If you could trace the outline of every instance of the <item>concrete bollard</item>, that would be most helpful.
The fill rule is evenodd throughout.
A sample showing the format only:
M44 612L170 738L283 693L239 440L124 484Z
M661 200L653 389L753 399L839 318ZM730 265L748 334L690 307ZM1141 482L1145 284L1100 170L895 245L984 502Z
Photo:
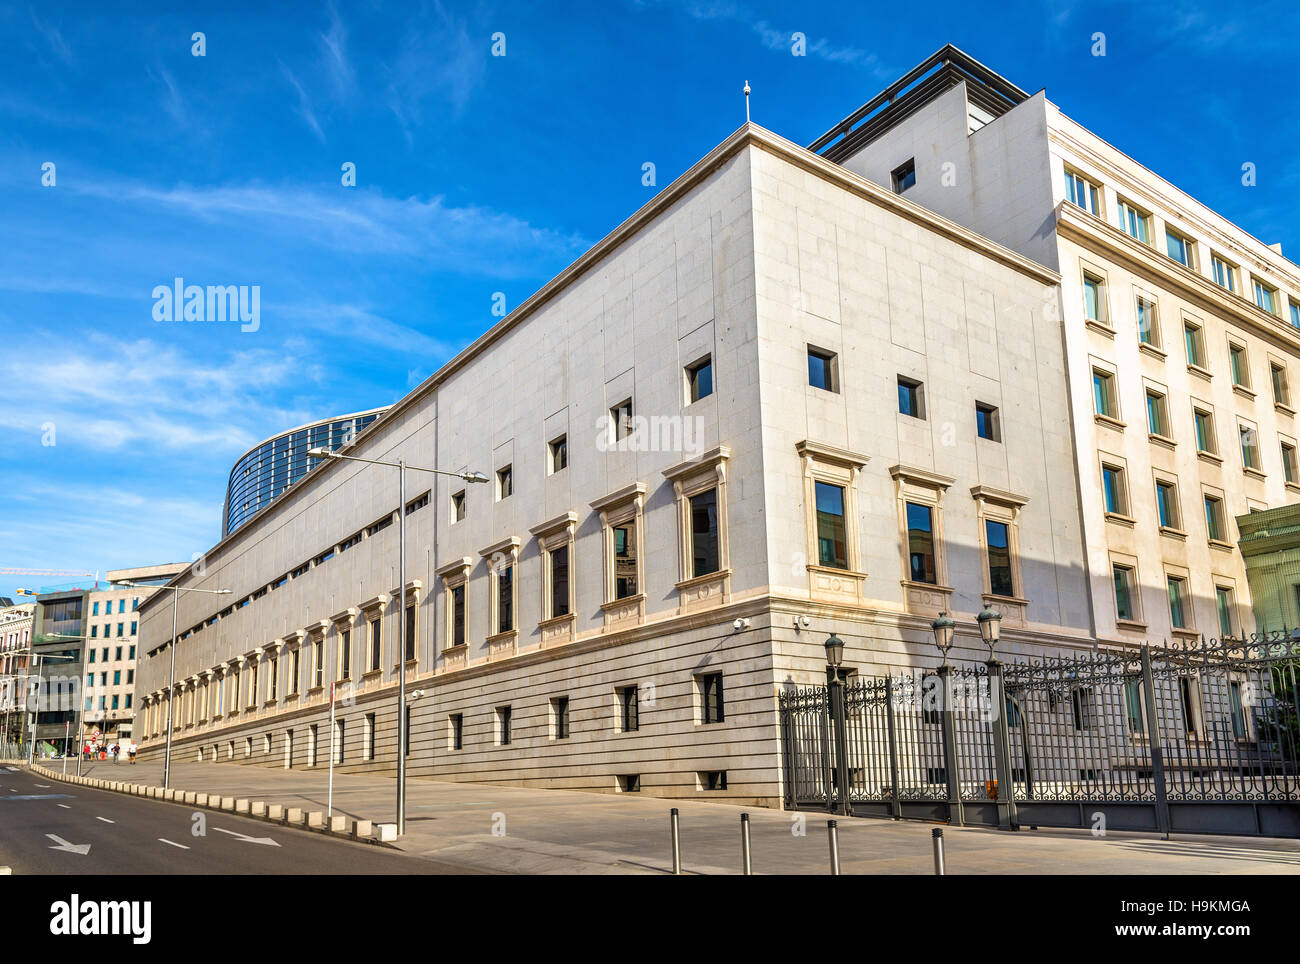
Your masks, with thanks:
M323 811L312 811L307 814L307 826L311 829L323 829L324 823L325 816Z
M223 797L221 798L220 809L223 811L233 812L235 807L235 799L232 797Z
M250 801L246 799L237 799L235 803L235 812L239 814L248 814L250 811Z
M184 803L188 805L192 805L196 803L197 795L194 791L186 791L184 794Z
M284 819L284 805L272 804L268 806L266 815L268 820L281 823Z
M203 807L208 806L208 794L204 793L196 793L194 802L196 806Z
M291 808L287 808L285 819L286 824L297 826L302 824L304 819L303 810L300 808Z
M174 801L177 795L177 791L170 788L168 788L163 790L163 799L169 801Z
M267 807L266 803L263 801L253 801L250 806L250 814L255 817L261 818L265 816Z
M341 815L334 815L329 818L329 824L328 828L329 832L336 834L346 834L348 829L347 822L347 818Z
M397 831L396 824L389 823L375 825L373 831L373 838L377 841L383 843L395 842L397 835Z
M943 838L943 832L942 828L934 828L932 831L933 851L934 875L946 875Z
M353 820L352 825L351 834L354 839L369 839L372 835L372 824L370 820Z

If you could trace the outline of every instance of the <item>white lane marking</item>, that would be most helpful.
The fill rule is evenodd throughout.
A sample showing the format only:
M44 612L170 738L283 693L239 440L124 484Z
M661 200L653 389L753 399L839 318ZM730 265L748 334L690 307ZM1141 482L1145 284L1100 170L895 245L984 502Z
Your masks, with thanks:
M114 824L116 821L103 817L97 816L96 819L104 822L110 824Z
M267 837L256 838L233 831L217 827L211 829L239 838L243 842L247 842L278 847L281 846L271 838Z
M90 843L81 845L73 844L54 834L46 834L47 838L55 842L55 845L49 848L66 852L87 855L91 847Z
M50 788L51 786L52 785L35 784L36 787L45 788Z
M56 805L61 808L67 809L71 809L69 805L61 804Z
M171 841L164 838L157 838L159 841L177 848L186 850L190 849L188 846L182 845Z

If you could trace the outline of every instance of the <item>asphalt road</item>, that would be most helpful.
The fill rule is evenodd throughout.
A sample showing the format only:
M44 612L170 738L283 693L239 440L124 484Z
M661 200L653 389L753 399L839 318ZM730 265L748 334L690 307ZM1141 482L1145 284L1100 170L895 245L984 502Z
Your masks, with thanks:
M0 866L10 866L14 874L71 875L87 874L204 875L243 874L420 874L465 873L467 869L413 856L372 844L356 843L233 815L46 780L23 769L0 764ZM196 813L206 820L205 834L196 836L193 832Z

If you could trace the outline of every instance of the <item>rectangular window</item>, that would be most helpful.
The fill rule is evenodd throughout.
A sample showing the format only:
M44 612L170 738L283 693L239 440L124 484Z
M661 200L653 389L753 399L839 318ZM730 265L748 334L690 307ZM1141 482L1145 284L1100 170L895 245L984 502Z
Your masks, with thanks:
M837 356L833 353L821 350L812 346L807 347L809 386L832 392L839 392Z
M1091 215L1100 216L1098 187L1078 173L1065 169L1067 199L1071 202Z
M1212 454L1217 453L1217 445L1212 412L1203 409L1195 408L1193 412L1197 447L1198 452L1204 452Z
M1290 407L1289 388L1286 368L1282 365L1270 362L1270 375L1275 404L1285 407Z
M496 572L497 598L497 623L496 632L500 633L512 631L514 627L513 622L513 566L502 566Z
M898 407L900 413L912 417L920 419L924 418L922 383L899 375L897 379Z
M620 722L621 732L632 732L639 729L639 711L638 688L635 684L618 688L616 692L618 699L620 711Z
M549 442L550 468L552 474L567 468L567 436L563 435Z
M100 602L96 601L92 603L92 616L99 616Z
M1232 680L1229 684L1229 702L1231 719L1234 737L1238 739L1246 739L1249 733L1248 722L1242 694L1242 686L1240 681Z
M1229 292L1236 292L1236 267L1225 261L1217 255L1212 254L1212 273L1214 282Z
M1189 322L1185 322L1185 345L1188 365L1203 369L1206 369L1203 331L1200 327Z
M1196 686L1195 677L1181 676L1178 679L1181 709L1183 713L1185 729L1188 735L1194 739L1199 736L1199 696Z
M686 367L685 371L686 375L688 404L710 396L713 392L713 383L711 355Z
M997 407L977 402L975 407L976 411L977 434L979 438L995 441L1001 441L999 412Z
M1086 687L1078 687L1071 690L1071 706L1073 726L1076 731L1086 731L1094 729L1096 724L1095 715L1095 699L1093 689Z
M335 721L334 734L335 743L334 748L334 760L335 764L343 764L345 757L345 735L346 729L344 720L339 719Z
M498 745L506 746L511 744L512 707L508 705L496 707L497 729Z
M377 618L368 622L369 632L369 671L373 672L382 669L382 653L381 620Z
M937 572L934 548L932 507L909 502L906 505L906 515L909 561L909 579L914 582L937 584Z
M1158 514L1158 521L1161 528L1180 529L1180 523L1176 487L1171 483L1163 481L1156 481L1156 494Z
M1234 635L1232 616L1233 605L1231 588L1223 586L1216 586L1215 590L1219 627L1221 638L1230 637Z
M1114 391L1114 375L1094 368L1093 378L1095 414L1110 418L1117 418L1117 409Z
M630 436L632 431L633 407L632 399L629 398L611 407L610 414L614 442Z
M417 637L416 626L416 608L413 604L406 607L404 659L409 662L416 659L416 641Z
M1124 469L1118 466L1103 464L1102 468L1105 509L1107 513L1125 516L1129 515Z
M364 715L363 736L363 760L371 760L375 759L376 735L376 713L368 713Z
M1148 419L1148 428L1151 435L1167 438L1169 437L1169 429L1166 398L1163 394L1147 389L1146 396L1146 403Z
M409 758L411 751L412 729L412 705L408 703L404 708L404 716L403 753Z
M1009 527L1007 523L991 520L985 522L990 582L990 592L996 596L1015 597L1009 541Z
M98 625L91 625L91 638L98 638ZM93 661L93 650L91 653L91 661Z
M1225 541L1226 525L1222 498L1206 494L1204 498L1208 540L1221 542Z
M554 548L548 553L551 577L551 599L549 616L553 618L568 615L569 611L569 548L567 544Z
M1289 300L1289 316L1291 325L1295 328L1300 329L1300 304L1293 300Z
M465 598L466 586L462 584L451 588L452 614L452 646L460 646L465 644L466 638L466 619Z
M1175 628L1188 628L1187 620L1185 580L1181 577L1169 576L1167 578L1171 625Z
M324 643L323 638L318 637L313 643L313 657L312 688L319 688L323 687L324 658Z
M513 492L513 484L512 467L508 465L496 471L497 483L497 497L498 501L508 498Z
M636 525L633 519L612 527L614 563L614 599L629 598L638 595L636 531Z
M815 487L819 565L833 568L848 569L844 492L842 487L817 480Z
M891 182L894 192L900 194L916 184L915 160L912 158L902 164L891 172Z
M569 723L569 696L562 696L550 699L553 739L568 739L570 734Z
M1157 306L1154 301L1140 295L1136 299L1136 315L1139 339L1140 343L1153 347L1160 347L1161 342L1159 330Z
M1083 278L1085 315L1088 319L1103 325L1107 325L1107 320L1105 284L1100 278L1086 273Z
M451 522L457 522L462 521L466 515L466 494L463 490L452 494L452 499Z
M1241 447L1243 468L1260 471L1260 464L1257 441L1257 434L1255 428L1239 425L1239 432Z
M706 725L724 722L723 673L704 674L697 677L701 702L701 723Z
M1119 208L1120 226L1123 231L1142 243L1150 244L1150 216L1124 199L1119 199Z
M350 658L351 654L350 637L350 630L343 630L340 635L340 665L339 680L346 680L350 679Z
M1230 366L1233 385L1245 388L1250 388L1248 356L1245 346L1233 343L1229 343L1230 357Z
M449 735L450 749L455 750L459 750L463 749L463 715L458 713L449 715Z
M1297 461L1296 446L1286 442L1280 444L1285 483L1297 484Z
M1176 232L1166 228L1166 244L1168 256L1172 259L1188 268L1194 268L1194 243L1188 238Z
M1278 299L1277 290L1255 277L1253 285L1254 300L1258 307L1271 314L1277 314Z
M1113 581L1115 594L1117 619L1127 621L1136 621L1134 601L1134 571L1131 567L1115 564L1113 568Z
M691 497L689 501L691 521L692 557L692 576L701 576L716 572L720 569L719 556L719 535L717 493L717 489L711 489Z

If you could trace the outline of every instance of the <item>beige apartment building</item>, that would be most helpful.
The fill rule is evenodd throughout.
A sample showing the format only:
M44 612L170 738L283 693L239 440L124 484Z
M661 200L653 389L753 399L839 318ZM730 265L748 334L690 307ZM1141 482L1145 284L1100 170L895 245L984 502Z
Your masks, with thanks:
M707 796L780 805L778 687L825 681L824 639L833 631L846 641L846 665L864 672L937 663L930 623L941 610L958 618L958 656L986 656L973 617L989 603L1002 610L1004 650L1035 653L1093 645L1056 272L759 127L746 124L339 451L344 454L488 476L488 485L409 470L406 504L409 635L399 638L397 471L341 460L319 465L247 523L221 540L178 583L230 594L181 593L174 688L169 690L170 593L139 604L143 757L161 753L170 701L176 750L184 758L323 769L330 749L344 770L393 769L397 747L397 670L406 665L412 775L682 797ZM329 693L339 684L338 721L330 732Z
M1300 269L1275 247L1261 242L1064 115L1042 92L1030 95L954 48L946 47L812 144L812 151L1059 272L1071 418L1093 620L1099 641L1117 644L1241 634L1255 626L1234 517L1295 501L1300 493L1292 368L1300 369Z

